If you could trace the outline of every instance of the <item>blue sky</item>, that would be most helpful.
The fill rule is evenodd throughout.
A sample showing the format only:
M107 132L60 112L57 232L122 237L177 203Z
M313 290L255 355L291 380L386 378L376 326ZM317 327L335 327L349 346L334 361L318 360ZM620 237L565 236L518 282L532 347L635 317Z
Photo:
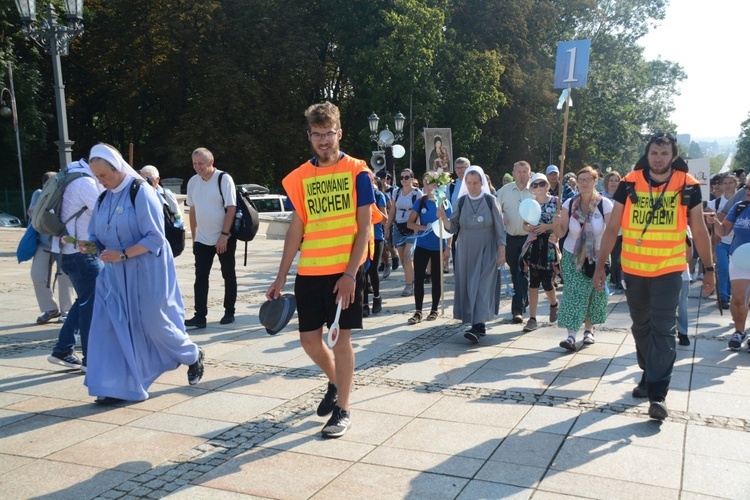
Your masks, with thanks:
M704 138L737 137L740 132L740 125L750 114L750 59L748 55L750 24L750 0L672 0L667 10L666 18L641 41L647 60L660 58L680 63L689 77L678 86L681 95L675 97L676 109L671 118L677 125L677 133L690 133L693 139Z

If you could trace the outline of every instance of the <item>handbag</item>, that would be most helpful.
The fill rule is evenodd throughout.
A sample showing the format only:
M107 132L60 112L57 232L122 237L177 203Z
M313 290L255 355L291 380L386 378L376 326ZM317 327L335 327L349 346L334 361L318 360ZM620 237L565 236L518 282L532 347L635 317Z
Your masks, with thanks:
M586 259L581 269L588 278L592 280L595 270L596 262L590 262L589 259ZM611 271L609 262L606 262L604 267L605 275L610 275Z
M26 230L17 247L17 259L19 264L32 259L36 252L39 238L39 234L30 222Z

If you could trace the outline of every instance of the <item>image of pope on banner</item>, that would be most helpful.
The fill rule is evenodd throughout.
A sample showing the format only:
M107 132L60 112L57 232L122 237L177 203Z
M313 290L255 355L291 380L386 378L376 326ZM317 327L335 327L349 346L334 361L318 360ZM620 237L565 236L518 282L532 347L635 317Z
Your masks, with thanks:
M451 128L424 128L426 151L426 171L435 171L439 169L448 172L452 172L453 166L452 143Z

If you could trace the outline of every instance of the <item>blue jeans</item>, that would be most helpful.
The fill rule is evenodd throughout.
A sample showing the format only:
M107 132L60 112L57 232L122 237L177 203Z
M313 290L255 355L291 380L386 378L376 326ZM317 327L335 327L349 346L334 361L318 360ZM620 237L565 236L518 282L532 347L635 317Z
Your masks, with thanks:
M75 343L75 334L77 330L80 334L84 365L87 352L88 336L92 318L95 295L96 280L99 273L103 267L103 263L97 258L90 254L76 253L72 254L63 254L61 260L61 268L68 276L76 292L77 297L59 333L58 341L53 350L54 353L66 355L73 351Z
M718 282L718 290L722 302L729 303L731 295L731 289L729 275L729 252L732 245L720 242L716 247Z

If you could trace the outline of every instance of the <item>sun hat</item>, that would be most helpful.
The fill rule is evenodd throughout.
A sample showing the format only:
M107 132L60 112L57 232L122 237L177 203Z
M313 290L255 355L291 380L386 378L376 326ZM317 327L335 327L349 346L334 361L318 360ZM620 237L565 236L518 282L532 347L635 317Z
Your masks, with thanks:
M555 172L559 174L559 170L557 166L553 165L549 165L546 170L546 173L547 175L551 173L551 172Z
M543 180L546 184L550 184L545 174L539 173L535 173L531 178L529 182L531 184L539 180Z
M295 313L296 307L296 300L294 294L285 294L275 299L269 300L262 304L259 313L259 319L261 324L265 327L268 334L275 335L285 328Z

